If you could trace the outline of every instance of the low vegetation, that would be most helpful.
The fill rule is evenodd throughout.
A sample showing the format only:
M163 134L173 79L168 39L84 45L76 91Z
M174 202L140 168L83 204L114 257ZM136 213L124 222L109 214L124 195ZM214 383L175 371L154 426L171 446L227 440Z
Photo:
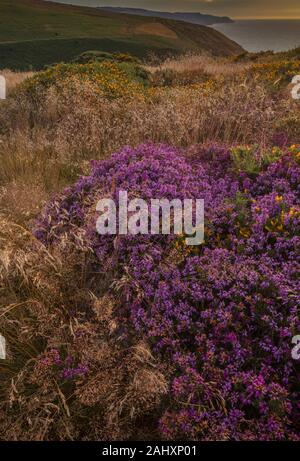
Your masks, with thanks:
M7 72L10 96L0 106L0 331L7 339L8 357L0 363L0 439L6 440L299 440L299 363L291 359L291 338L299 333L300 161L300 129L299 102L291 99L289 83L292 75L300 70L297 52L220 58L203 55L188 55L145 66L133 57L90 52L70 63L59 64L33 74ZM205 244L191 249L185 246L182 236L101 237L95 233L95 204L99 198L113 196L124 187L132 196L145 198L154 195L205 198L206 208Z

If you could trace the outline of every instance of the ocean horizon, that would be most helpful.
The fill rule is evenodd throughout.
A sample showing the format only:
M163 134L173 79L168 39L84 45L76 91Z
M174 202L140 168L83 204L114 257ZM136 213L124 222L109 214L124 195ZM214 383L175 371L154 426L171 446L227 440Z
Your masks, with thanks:
M255 52L272 50L277 52L290 50L300 46L300 19L280 20L281 19L259 20L251 19L253 20L235 20L235 22L226 24L217 24L210 26L222 33L242 46L246 50L250 52Z
M300 46L300 19L233 19L233 23L217 24L206 27L212 27L239 44L246 50L250 52L255 52L272 50L276 52L289 50ZM60 3L71 4L80 6L99 7L104 5L99 5L99 0L49 0ZM216 16L223 16L221 14ZM207 12L202 14L208 14Z

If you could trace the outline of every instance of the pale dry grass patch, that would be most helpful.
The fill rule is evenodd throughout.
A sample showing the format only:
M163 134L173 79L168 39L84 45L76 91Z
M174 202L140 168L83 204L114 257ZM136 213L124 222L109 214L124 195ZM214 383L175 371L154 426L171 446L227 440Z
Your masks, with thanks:
M10 94L12 90L18 86L21 83L28 78L34 75L34 72L18 72L12 71L8 69L3 69L5 70L0 71L0 75L4 76L6 80L7 88L7 94Z
M264 147L270 142L279 111L288 111L289 104L284 100L275 102L263 86L254 84L248 85L238 84L234 86L225 84L207 89L200 87L188 87L159 89L148 99L134 99L126 101L126 110L124 110L124 101L120 100L109 102L102 99L94 99L93 104L83 88L69 99L57 99L59 119L55 129L55 150L66 153L70 152L73 159L81 152L82 157L88 157L92 154L97 158L102 158L126 144L135 145L146 141L162 143L182 147L204 142L259 144Z
M214 76L229 76L239 74L250 68L252 64L248 62L238 63L233 63L227 58L219 58L217 59L211 56L203 54L189 54L175 58L169 58L161 64L157 66L148 66L147 68L151 73L155 73L156 71L169 70L180 73L191 72L196 72L208 74Z

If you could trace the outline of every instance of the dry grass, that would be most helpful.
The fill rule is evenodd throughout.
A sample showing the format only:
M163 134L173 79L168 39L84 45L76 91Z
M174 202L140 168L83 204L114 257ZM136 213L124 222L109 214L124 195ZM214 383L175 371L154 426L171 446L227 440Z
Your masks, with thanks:
M49 88L40 101L32 100L20 91L0 104L0 206L16 221L25 223L34 216L50 195L73 181L81 174L88 172L89 158L103 158L127 144L134 145L147 141L161 142L177 146L186 146L206 142L216 142L230 144L258 144L264 147L272 144L272 138L275 130L280 131L280 122L296 139L298 135L295 105L287 92L280 97L271 95L264 86L254 82L246 84L239 82L235 84L224 79L217 82L183 87L151 89L147 97L108 100L99 95L92 84L82 84L73 80L71 86L67 83L58 89Z
M115 300L103 294L111 281L102 276L92 277L89 270L92 256L88 251L77 251L67 242L54 252L49 251L33 238L29 231L0 215L0 331L5 333L8 344L8 359L0 362L0 440L15 440L124 440L133 436L144 439L154 437L154 431L147 417L158 410L161 400L167 391L167 381L157 365L146 344L132 338L132 342L124 343L119 333L119 327L113 316ZM79 378L74 382L63 382L58 371L50 359L54 350L79 362L88 364L88 372L84 379Z
M4 76L6 80L7 88L7 93L10 94L13 89L26 79L30 77L35 73L31 72L15 72L8 69L7 69L0 71L0 75Z
M252 65L250 62L234 63L227 59L218 58L214 58L208 55L187 54L181 57L168 59L158 66L147 66L148 70L153 73L164 70L169 70L180 73L191 72L203 73L214 76L229 76L239 74L246 71Z

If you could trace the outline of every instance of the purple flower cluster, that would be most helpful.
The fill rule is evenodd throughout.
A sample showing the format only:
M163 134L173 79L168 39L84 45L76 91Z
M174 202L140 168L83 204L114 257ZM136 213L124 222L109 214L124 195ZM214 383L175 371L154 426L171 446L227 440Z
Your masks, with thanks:
M87 366L78 362L77 365L74 358L70 356L63 357L61 353L58 349L52 349L47 351L40 360L40 364L45 367L50 368L56 371L59 377L64 381L73 380L80 377L84 377L89 371Z
M164 370L170 377L170 397L158 424L164 439L217 440L271 440L300 439L300 366L291 357L292 337L300 332L300 167L295 153L286 151L281 158L254 176L236 169L229 150L215 146L194 148L185 153L169 147L146 144L134 149L127 147L107 160L93 163L91 175L83 178L50 203L36 225L36 236L49 245L66 236L75 241L79 233L86 246L94 250L96 271L104 272L113 268L115 277L122 277L122 298L117 315L122 323L148 339ZM100 197L113 197L117 201L119 190L127 190L132 197L149 198L205 198L205 243L199 247L185 247L180 236L98 236L95 228L96 218L95 205Z

